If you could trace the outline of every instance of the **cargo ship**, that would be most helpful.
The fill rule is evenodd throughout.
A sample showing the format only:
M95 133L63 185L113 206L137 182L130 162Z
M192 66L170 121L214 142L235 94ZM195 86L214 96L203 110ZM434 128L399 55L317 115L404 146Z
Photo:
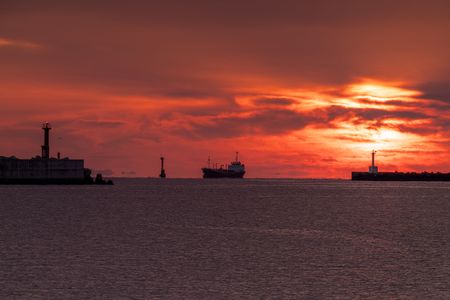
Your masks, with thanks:
M216 163L215 167L210 167L210 158L208 158L208 167L202 168L203 174L203 178L243 178L246 172L245 169L245 165L239 161L239 154L237 151L235 161L231 162L230 165L225 166L225 169L222 164L219 168Z
M380 181L450 181L450 173L430 172L423 172L419 173L415 172L379 172L378 168L375 164L375 157L376 151L372 151L372 164L369 168L368 172L352 172L352 180Z
M113 184L112 180L104 180L101 174L97 174L95 179L91 177L92 171L84 166L84 160L78 159L61 158L59 151L56 158L50 156L50 135L51 125L48 123L43 123L42 128L44 131L44 145L41 146L41 156L36 156L30 159L19 159L14 156L10 157L0 156L0 184Z

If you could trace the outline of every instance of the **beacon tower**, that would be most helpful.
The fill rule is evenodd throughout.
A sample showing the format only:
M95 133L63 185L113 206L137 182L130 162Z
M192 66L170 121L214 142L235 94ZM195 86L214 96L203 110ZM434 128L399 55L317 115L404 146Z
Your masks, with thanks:
M166 174L164 168L164 157L161 156L160 158L161 160L161 169L159 177L160 175L160 178L166 178Z
M49 159L50 157L50 152L49 137L49 133L51 129L51 127L50 123L46 122L42 124L42 128L44 131L44 145L41 146L42 150L42 155L40 156L44 159Z
M372 174L378 174L378 168L379 167L375 166L375 156L376 152L374 149L372 152L372 164L373 165L369 166L369 173Z

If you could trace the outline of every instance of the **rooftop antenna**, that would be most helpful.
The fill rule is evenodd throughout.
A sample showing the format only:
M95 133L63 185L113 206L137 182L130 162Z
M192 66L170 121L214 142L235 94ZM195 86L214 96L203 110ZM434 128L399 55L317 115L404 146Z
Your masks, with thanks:
M166 174L164 168L164 157L162 156L160 157L161 161L161 169L159 177L160 175L160 178L166 178Z
M43 159L49 159L50 157L49 135L49 132L52 128L49 122L45 122L42 124L42 128L44 131L44 145L41 146L42 151L42 155L41 155Z

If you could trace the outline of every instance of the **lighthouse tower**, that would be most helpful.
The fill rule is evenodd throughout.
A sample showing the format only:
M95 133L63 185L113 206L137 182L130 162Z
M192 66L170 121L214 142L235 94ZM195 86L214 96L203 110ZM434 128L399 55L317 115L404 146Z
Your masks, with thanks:
M42 158L44 159L48 159L50 158L50 154L49 135L49 131L51 130L51 126L50 123L46 122L42 124L42 128L44 131L44 145L41 146L42 152Z
M164 157L161 156L160 158L161 160L161 165L160 178L166 178L166 174L164 168Z
M369 166L369 173L372 174L378 174L378 168L379 167L375 166L375 156L376 152L374 149L372 152L372 164L373 165Z

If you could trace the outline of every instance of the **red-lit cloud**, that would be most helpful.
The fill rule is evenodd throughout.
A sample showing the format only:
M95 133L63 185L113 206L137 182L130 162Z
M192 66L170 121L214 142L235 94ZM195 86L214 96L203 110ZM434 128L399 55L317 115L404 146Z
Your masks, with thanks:
M26 41L16 40L1 38L0 36L0 47L16 47L20 48L37 49L41 48L41 46L35 43L30 42Z
M228 1L224 2L198 1L191 3L180 1L132 1L128 3L96 0L84 5L42 1L36 6L7 1L0 5L0 102L1 106L0 155L32 156L38 154L42 136L38 125L43 121L53 122L52 150L73 157L83 157L93 169L110 170L117 176L154 176L158 174L159 154L167 156L167 172L170 177L200 177L200 169L209 155L221 164L233 159L233 151L240 151L250 177L349 177L350 171L366 169L372 148L378 150L380 170L417 170L450 171L449 149L450 105L450 69L447 63L450 59L449 6L444 0L426 4L422 1L282 1Z

